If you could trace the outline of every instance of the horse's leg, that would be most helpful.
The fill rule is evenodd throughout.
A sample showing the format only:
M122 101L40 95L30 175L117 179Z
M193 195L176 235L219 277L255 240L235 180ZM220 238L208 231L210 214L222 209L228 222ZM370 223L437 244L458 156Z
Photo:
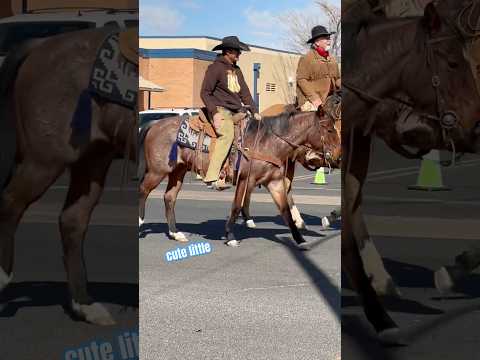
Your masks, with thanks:
M292 217L288 203L286 193L285 183L283 178L278 180L273 180L266 185L285 222L289 227L292 233L292 235L297 244L306 243L299 231Z
M371 138L362 136L355 136L355 154L353 154L352 169L355 175L349 178L348 189L352 197L358 199L356 208L352 210L352 224L355 235L367 275L370 279L374 288L379 295L384 295L401 296L400 292L397 288L384 266L382 259L369 235L365 222L362 207L362 190L367 174L369 163Z
M60 216L60 228L62 240L65 267L67 274L69 290L72 298L72 310L81 318L91 323L102 325L110 325L115 323L108 311L101 304L92 302L87 292L87 276L83 253L84 241L91 215L103 191L106 174L113 158L112 153L105 156L93 156L83 159L72 165L70 183L68 192L63 209Z
M15 233L19 222L26 209L44 193L58 177L65 167L52 164L45 166L37 163L33 161L26 160L18 164L8 184L1 195L0 200L0 292L11 282L13 275L13 270Z
M167 173L156 173L152 171L147 171L140 185L139 190L139 226L142 226L144 224L146 200L151 192L153 190L160 184L167 175Z
M294 202L292 192L292 188L295 171L295 167L296 163L290 160L286 178L287 194L287 199L290 211L296 225L297 229L306 229L306 224L302 217L300 212Z
M345 206L342 209L342 230L341 253L342 267L350 281L353 288L359 296L362 302L365 314L370 322L385 342L396 342L397 329L396 325L387 313L381 304L377 295L366 273L359 250L359 240L355 237L357 236L355 218L360 213L354 214L361 202L361 183L357 178L363 178L363 172L366 172L365 163L365 159L361 159L363 154L366 158L368 163L368 152L370 139L359 136L354 138L354 149L349 149L349 141L343 142L343 151L347 157L353 157L347 159L343 166L342 173L342 189L344 189L342 195ZM351 163L348 169L347 163ZM362 151L366 151L366 156Z
M235 247L239 246L239 242L235 238L233 231L233 228L242 208L242 199L245 192L245 199L250 198L252 192L255 185L255 180L250 180L250 182L246 179L240 178L237 184L234 199L232 204L231 213L226 223L226 245L230 246Z
M181 242L187 242L188 240L182 232L178 232L176 227L175 210L175 205L178 194L181 189L183 183L184 177L187 171L187 167L182 165L178 165L174 171L169 174L169 179L166 191L165 192L164 197L166 216L168 224L169 230L169 236L175 240Z
M250 214L250 208L251 196L252 192L249 193L249 194L245 196L245 199L244 204L241 210L245 223L248 228L256 228L256 225L253 219Z

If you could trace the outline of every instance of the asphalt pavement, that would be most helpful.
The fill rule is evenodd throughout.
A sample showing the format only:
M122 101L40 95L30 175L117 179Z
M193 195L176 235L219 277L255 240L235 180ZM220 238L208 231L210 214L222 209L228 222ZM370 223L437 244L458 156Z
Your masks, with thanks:
M142 226L140 234L140 350L142 359L257 359L340 359L340 239L338 227L324 232L320 225L321 216L326 215L340 202L340 180L339 171L327 176L328 185L312 185L313 174L298 170L294 188L294 196L308 226L308 231L304 231L305 239L314 243L313 249L306 252L300 251L295 247L288 228L284 224L268 194L259 188L252 200L251 211L257 225L257 229L248 229L240 220L235 228L236 237L242 240L239 248L224 246L223 234L233 195L231 191L219 194L205 188L202 183L189 178L176 205L177 228L186 234L192 244L208 243L212 250L200 256L188 256L181 260L167 261L167 253L188 246L167 239L161 186L149 200L146 211L146 224Z
M449 187L449 191L434 192L409 190L407 186L417 184L420 160L406 160L393 153L379 141L374 144L368 180L365 189L364 209L368 228L389 272L399 286L403 296L399 299L387 298L383 299L386 308L400 327L407 342L406 346L385 348L380 346L371 327L362 312L355 294L350 289L346 278L342 282L342 360L376 359L415 360L419 359L467 360L480 358L480 333L477 328L480 321L480 273L478 269L451 294L445 296L438 293L433 284L433 272L441 266L453 264L455 256L474 246L480 246L479 216L480 212L480 175L478 169L480 165L480 157L471 155L462 157L455 166L441 168L443 184Z

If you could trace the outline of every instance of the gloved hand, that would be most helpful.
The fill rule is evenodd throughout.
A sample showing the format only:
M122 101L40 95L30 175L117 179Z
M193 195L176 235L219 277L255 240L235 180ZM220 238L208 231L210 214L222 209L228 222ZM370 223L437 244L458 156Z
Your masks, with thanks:
M255 120L260 121L262 120L262 118L260 114L259 113L255 113L254 116Z
M224 117L222 113L218 112L213 116L214 125L215 129L219 129L221 126L224 120Z

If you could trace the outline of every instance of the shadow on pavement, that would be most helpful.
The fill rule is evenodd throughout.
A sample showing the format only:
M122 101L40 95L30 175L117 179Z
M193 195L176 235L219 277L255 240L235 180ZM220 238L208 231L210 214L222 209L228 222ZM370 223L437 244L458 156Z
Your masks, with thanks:
M22 308L27 307L44 307L60 305L64 308L65 312L72 316L69 303L68 286L66 282L19 282L10 284L0 295L0 318L14 317L17 312ZM138 284L115 283L89 282L89 294L95 302L110 304L120 305L126 308L133 308L138 309L139 303L138 292L139 294L139 288Z

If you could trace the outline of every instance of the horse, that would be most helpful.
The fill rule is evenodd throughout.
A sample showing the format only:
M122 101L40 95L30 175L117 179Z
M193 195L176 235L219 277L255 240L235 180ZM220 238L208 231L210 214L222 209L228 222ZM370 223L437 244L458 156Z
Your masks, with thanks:
M314 171L325 165L320 155L312 152L308 152L304 147L301 151L297 152L290 161L287 167L287 173L285 178L287 190L287 199L291 214L298 229L307 229L306 224L302 217L300 212L295 204L292 194L292 185L295 173L295 162L299 163L308 170ZM334 127L340 139L341 137L341 92L336 92L328 96L323 107L327 114L334 119ZM262 111L261 116L271 116L278 115L287 111L295 111L296 107L294 104L275 104ZM257 228L254 219L250 215L249 204L250 206L250 197L246 197L241 212L247 227L252 228Z
M239 187L237 183L236 193L244 191L243 197L247 203L250 197L252 183L267 185L280 209L285 220L290 227L294 227L294 237L298 242L303 243L290 213L285 194L278 192L282 187L287 161L299 147L305 146L322 155L322 164L330 163L336 167L340 154L340 139L334 127L334 121L319 108L319 112L306 113L286 112L276 116L266 117L261 121L248 120L247 127L244 137L243 147L253 149L273 160L276 165L260 159L242 157L240 162L239 179ZM141 152L139 161L145 163L141 176L139 210L139 224L143 225L145 213L145 203L151 191L155 188L168 176L168 184L164 194L165 210L168 226L169 236L175 240L182 242L188 241L184 234L177 231L175 217L175 203L186 173L193 168L198 169L202 167L204 172L208 167L208 154L203 153L197 157L194 150L180 146L173 162L171 158L171 149L175 146L177 133L182 118L177 116L159 120L144 132L139 143ZM249 184L248 189L245 183L246 167L250 169ZM232 240L232 233L227 230L227 239ZM252 146L256 138L258 142L257 147ZM318 159L314 158L313 162L318 166ZM250 215L245 215L247 221Z
M387 343L401 343L399 328L382 306L377 294L398 294L391 278L384 269L381 259L369 238L362 211L362 189L367 174L372 135L381 138L395 151L408 158L418 158L434 149L442 149L471 152L477 147L478 138L472 135L480 108L479 97L469 64L464 53L469 41L459 33L446 14L441 13L432 2L425 9L424 16L384 20L374 17L361 23L344 23L345 57L343 81L345 107L341 111L344 122L342 134L342 184L344 205L342 209L342 267L354 289L360 296L365 314L375 329L381 341Z
M124 165L130 160L135 161L137 124L137 114L135 110L88 93L90 77L98 51L111 30L105 29L93 29L59 35L54 37L29 41L12 50L8 55L0 70L2 81L0 92L1 121L10 124L16 135L15 161L12 165L9 178L2 189L0 203L0 292L10 283L13 275L15 235L18 224L27 208L42 196L62 173L70 169L70 182L66 199L59 218L59 222L72 311L76 316L85 321L100 325L112 325L115 321L104 306L90 298L87 289L87 278L83 250L84 241L91 215L101 196L109 166L115 158L126 158ZM89 121L89 127L78 126L73 123L77 121ZM138 66L133 64L133 76L138 75ZM120 54L116 54L113 60L120 62Z

